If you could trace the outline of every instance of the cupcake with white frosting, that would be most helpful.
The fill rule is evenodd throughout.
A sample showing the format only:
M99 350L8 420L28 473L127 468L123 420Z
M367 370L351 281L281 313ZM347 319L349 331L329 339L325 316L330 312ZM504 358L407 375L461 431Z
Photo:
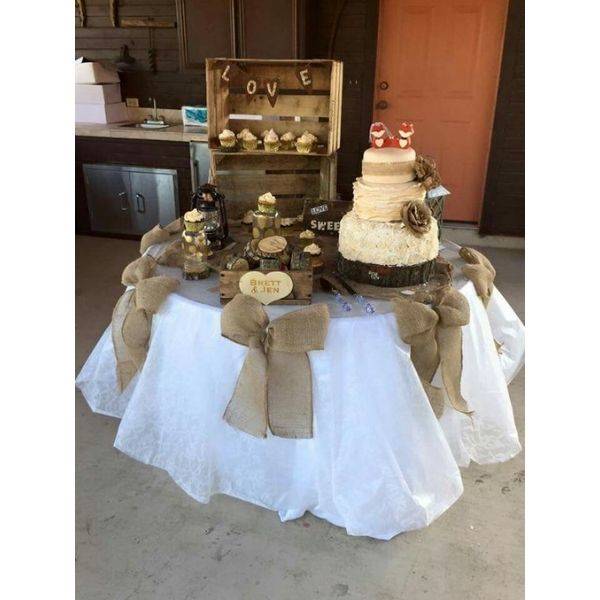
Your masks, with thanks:
M228 129L224 129L218 136L220 143L223 148L231 149L231 148L235 147L236 141L236 137L233 131Z
M305 131L296 141L295 145L298 152L303 153L310 153L313 147L317 140L315 136L307 131Z
M290 150L294 149L295 135L290 131L285 133L280 137L281 145L281 150Z
M272 152L278 151L280 146L280 142L279 137L276 132L271 128L266 134L263 139L265 151Z
M247 128L243 128L236 136L237 139L241 142L241 141L246 134L251 133L251 131Z
M258 138L248 130L241 138L243 148L250 151L252 150L256 150L258 146Z
M202 214L195 208L193 210L189 211L184 214L184 225L186 231L197 232L202 230L204 226Z
M322 252L321 248L314 242L307 246L303 249L303 253L309 255L310 259L310 265L314 272L321 272L324 266L324 262L320 255Z
M299 235L299 244L303 249L307 247L313 243L317 235L311 230L307 230L302 231Z

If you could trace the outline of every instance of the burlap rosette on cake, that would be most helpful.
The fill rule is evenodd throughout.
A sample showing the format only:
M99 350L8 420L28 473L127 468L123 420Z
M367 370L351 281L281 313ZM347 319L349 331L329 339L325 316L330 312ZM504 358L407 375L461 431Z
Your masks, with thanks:
M431 157L421 155L417 155L414 165L414 169L416 174L416 178L427 191L435 188L441 185L441 179L437 167L436 161Z
M416 235L422 235L430 231L431 227L432 214L430 209L424 202L418 201L408 201L402 207L402 221L406 227Z

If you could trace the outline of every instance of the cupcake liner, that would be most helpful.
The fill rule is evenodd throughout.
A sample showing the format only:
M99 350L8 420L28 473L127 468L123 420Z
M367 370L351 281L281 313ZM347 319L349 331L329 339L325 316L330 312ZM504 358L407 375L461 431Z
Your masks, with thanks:
M279 150L280 146L281 145L279 141L275 142L270 142L264 141L264 147L265 151L270 152L275 152Z
M232 140L225 140L227 141L219 140L222 148L230 149L234 148L236 144L236 140L234 139Z
M244 149L249 151L256 150L258 146L258 141L257 139L255 140L244 140L242 141L242 145Z
M185 221L184 219L184 224L186 231L193 232L201 232L205 224L201 221L194 222L190 221Z
M295 145L298 152L303 153L310 153L313 145L313 142L304 142L296 141Z

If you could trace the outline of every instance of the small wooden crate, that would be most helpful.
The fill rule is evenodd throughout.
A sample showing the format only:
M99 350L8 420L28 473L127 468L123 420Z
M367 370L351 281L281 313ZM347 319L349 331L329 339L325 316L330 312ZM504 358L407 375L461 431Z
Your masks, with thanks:
M271 305L283 304L284 305L301 305L310 304L312 300L313 278L313 270L289 270L284 272L290 276L293 282L293 289L290 295L282 299L271 303ZM220 273L220 300L223 305L229 302L234 296L240 292L239 283L241 277L250 271L236 271L222 270ZM274 271L260 270L256 271L266 274Z
M264 130L272 128L280 135L290 130L297 138L306 130L315 135L324 146L316 149L312 154L333 155L340 147L343 62L331 60L286 60L224 59L206 59L206 87L208 114L208 126L209 148L220 149L218 134L226 128L237 134L246 127L258 138ZM263 82L276 76L279 80L279 95L274 106L270 104L265 93L260 93L264 88ZM296 76L296 68L310 64L313 84L311 89L304 89ZM229 62L239 66L228 84L224 85L220 77ZM245 85L248 78L255 78L259 83L259 90L254 96L248 97L245 92ZM281 151L272 153L279 155L286 154L306 156L295 151ZM266 154L260 147L252 154Z
M270 191L278 200L278 209L282 217L294 217L302 214L305 198L319 198L325 201L336 198L336 179L337 155L326 156L308 155L275 155L276 153L251 154L222 152L214 149L211 153L210 179L225 196L228 216L232 220L240 220L248 209L256 208L258 196Z

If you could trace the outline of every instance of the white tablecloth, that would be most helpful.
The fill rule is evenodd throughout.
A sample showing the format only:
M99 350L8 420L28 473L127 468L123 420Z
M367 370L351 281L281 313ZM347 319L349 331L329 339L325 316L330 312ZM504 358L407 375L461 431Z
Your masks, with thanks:
M200 502L208 502L214 493L224 493L279 512L282 521L300 517L306 510L344 528L349 534L388 539L401 532L426 526L460 497L463 488L459 468L473 460L483 464L508 460L521 450L506 386L522 366L524 353L524 326L497 289L493 293L486 312L471 283L458 277L455 284L468 299L471 310L471 323L463 329L463 366L462 392L475 414L470 418L447 407L440 421L435 418L410 359L409 347L401 341L388 302L376 302L377 315L365 316L355 309L348 317L331 319L325 349L309 353L313 376L314 438L309 440L257 439L231 428L222 418L248 349L221 336L216 279L183 284L181 293L171 294L153 319L151 344L145 365L122 394L118 392L110 328L105 331L77 378L77 384L93 411L122 418L114 446L138 460L165 469L185 491ZM267 307L271 318L298 307ZM334 304L331 316L344 314ZM503 345L498 356L494 338ZM315 301L330 299L315 294ZM195 294L208 304L191 299Z

